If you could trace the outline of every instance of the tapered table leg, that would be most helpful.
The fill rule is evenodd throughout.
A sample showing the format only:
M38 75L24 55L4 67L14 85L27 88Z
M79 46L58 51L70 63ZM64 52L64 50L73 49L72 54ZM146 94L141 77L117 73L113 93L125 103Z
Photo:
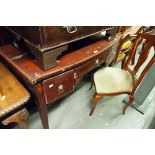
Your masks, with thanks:
M49 129L48 116L47 107L45 97L45 95L43 91L43 87L41 83L40 83L36 85L37 97L37 101L36 102L38 109L39 113L42 123L44 129Z

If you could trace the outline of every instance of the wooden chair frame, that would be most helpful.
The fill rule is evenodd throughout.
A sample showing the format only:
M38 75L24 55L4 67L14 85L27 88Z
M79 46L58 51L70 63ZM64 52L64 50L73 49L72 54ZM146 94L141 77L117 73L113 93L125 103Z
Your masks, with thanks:
M143 33L149 31L151 31L149 30L153 27L146 28L145 26L141 26L137 31L135 34L129 35L131 34L124 35L122 36L117 47L116 52L115 58L113 62L114 65L117 61L117 59L121 51L121 48L124 43L129 40L133 40L134 41L138 33ZM133 42L130 48L123 51L123 53L124 53L126 54L124 59L122 61L121 68L123 68L123 66L130 52L132 47L133 47ZM135 55L132 60L132 64L133 66L135 59ZM139 40L139 44L141 41L142 40Z
M95 89L95 93L93 98L93 102L90 113L89 112L90 117L92 115L94 111L98 101L99 101L102 96L115 96L123 94L127 94L129 96L129 100L127 104L125 106L123 110L123 114L125 114L125 112L128 107L128 106L132 104L134 100L134 94L137 88L145 75L149 69L155 61L155 53L154 55L146 66L143 70L137 80L136 78L136 74L139 70L142 65L143 65L147 58L149 54L151 47L154 47L154 51L155 49L155 35L152 35L151 31L148 33L138 33L133 43L133 48L131 49L130 54L127 59L123 66L123 69L127 71L131 74L133 82L132 92L126 92L110 93L98 94L96 91L96 86ZM140 42L142 42L143 38L144 39L146 40L142 47L141 52L139 56L139 58L136 64L133 69L132 71L129 67L129 64L130 66L132 60L136 53L137 49L138 46ZM94 84L94 81L93 82Z

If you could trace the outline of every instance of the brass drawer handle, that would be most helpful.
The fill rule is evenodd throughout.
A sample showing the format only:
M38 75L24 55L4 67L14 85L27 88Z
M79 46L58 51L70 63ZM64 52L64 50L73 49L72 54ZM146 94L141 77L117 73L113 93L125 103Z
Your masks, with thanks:
M99 59L96 59L95 64L98 65L99 63Z
M59 85L58 88L59 93L63 93L64 91L64 86L63 85Z
M68 33L75 33L77 31L77 27L73 26L65 26L62 28L66 28L66 29Z

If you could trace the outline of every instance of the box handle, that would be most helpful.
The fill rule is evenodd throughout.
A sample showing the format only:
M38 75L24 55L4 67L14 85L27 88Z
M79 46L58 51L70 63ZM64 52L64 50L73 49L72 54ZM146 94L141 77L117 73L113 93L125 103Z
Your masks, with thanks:
M64 86L63 85L59 85L58 88L59 93L63 93L64 91Z
M73 26L64 26L62 27L66 29L68 33L75 33L77 31L77 27Z

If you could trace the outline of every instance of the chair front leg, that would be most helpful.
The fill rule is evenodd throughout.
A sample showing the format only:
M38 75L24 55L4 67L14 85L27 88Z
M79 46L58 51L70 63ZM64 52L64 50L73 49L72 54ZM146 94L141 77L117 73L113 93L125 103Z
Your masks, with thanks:
M134 96L133 95L129 95L129 100L127 104L125 106L123 110L123 114L125 114L126 110L129 106L129 105L133 103L134 99Z
M89 112L89 116L93 116L92 115L96 107L97 102L99 101L102 96L99 95L95 93L93 98L93 102L90 113Z

